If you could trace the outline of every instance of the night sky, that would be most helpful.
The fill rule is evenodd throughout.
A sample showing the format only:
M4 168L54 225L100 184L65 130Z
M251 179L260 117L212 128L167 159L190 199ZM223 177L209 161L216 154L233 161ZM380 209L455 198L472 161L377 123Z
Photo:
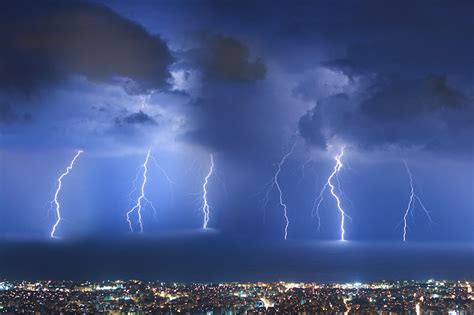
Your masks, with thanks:
M0 278L71 278L92 279L136 277L174 281L267 280L360 281L379 278L474 277L474 39L473 1L170 1L19 1L0 1ZM333 182L345 213L345 242L340 242L340 214L335 200L328 190L320 207L320 230L312 206L335 166L335 158L344 148L343 165ZM131 214L133 234L125 217L139 197L147 151L151 152L144 192L156 211L143 199L143 235L139 231L137 212ZM57 218L53 201L59 178L79 149L84 151L64 179L58 197L62 218L53 239L49 234ZM203 231L203 186L213 155L214 171L207 184L207 197L210 208L209 229ZM404 213L410 200L410 179L405 163L411 171L416 202L407 217L407 242L402 242ZM284 240L285 220L278 187L289 218L288 240ZM269 186L277 173L278 185Z

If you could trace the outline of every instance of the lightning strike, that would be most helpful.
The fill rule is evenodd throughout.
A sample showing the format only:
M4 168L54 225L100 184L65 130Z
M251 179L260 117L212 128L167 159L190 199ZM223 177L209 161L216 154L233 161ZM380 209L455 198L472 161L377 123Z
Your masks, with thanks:
M301 176L298 182L299 185L304 179L306 175L306 169L307 165L308 165L313 162L313 158L311 157L301 164Z
M208 195L207 186L209 182L209 180L213 174L214 170L214 161L212 153L210 156L210 166L209 171L206 176L204 181L202 190L203 194L202 199L203 204L202 205L203 219L203 223L202 227L203 229L207 229L208 228L208 224L210 217L210 207L208 201Z
M320 231L321 227L321 220L319 210L322 203L324 199L324 192L326 191L328 184L327 182L326 182L320 191L320 192L317 198L315 198L313 205L312 212L312 216L317 218L317 226L318 232Z
M141 166L141 169L143 169L143 179L142 184L140 190L140 195L136 201L136 203L126 214L126 218L129 225L130 232L134 232L132 222L130 216L133 212L137 211L138 223L141 232L143 232L143 228L142 215L141 211L143 206L142 203L143 201L150 205L156 213L156 209L150 201L146 198L145 193L145 188L147 181L148 164L150 157L150 148L147 152L146 158L144 162ZM131 193L131 194L137 189L134 188Z
M415 193L413 176L410 170L406 161L404 159L404 164L409 177L410 191L410 195L408 204L403 216L403 242L407 241L406 240L408 228L408 222L407 218L409 214L413 216L413 209L415 208L415 204L418 200L418 203L421 207L426 215L430 223L432 222L431 216L429 212L425 206L424 205L420 197Z
M151 158L155 165L158 169L163 175L168 183L171 185L175 184L174 183L171 179L170 177L163 167L159 164L155 158L156 157L151 156Z
M336 191L336 186L339 187L338 180L338 175L343 166L342 162L342 158L344 155L344 146L341 150L340 154L336 155L335 158L336 163L334 167L333 171L328 178L327 181L322 188L318 196L315 200L313 204L312 215L317 217L318 225L318 231L320 230L321 222L319 213L319 209L324 199L324 193L327 191L328 187L331 194L336 201L337 207L340 214L340 240L343 241L345 240L345 217L350 218L345 212L342 206L340 197ZM333 180L336 180L336 184L334 184Z
M78 150L76 154L66 169L64 173L61 174L57 181L58 185L56 191L54 195L54 199L52 203L54 203L57 220L53 226L51 231L50 233L50 237L54 238L55 236L56 230L58 226L62 219L60 209L60 204L58 200L59 194L61 190L62 186L62 179L69 174L69 173L73 168L76 160L80 155L80 154L84 152L82 150Z
M288 235L289 219L287 211L287 206L283 200L283 192L280 185L279 181L279 177L283 166L290 155L293 154L296 145L296 141L292 146L290 150L285 154L277 165L276 171L270 182L266 185L268 188L266 192L266 196L264 206L264 210L269 200L269 196L272 190L273 190L275 186L279 194L279 203L283 210L283 215L285 220L284 235L284 239L287 240Z

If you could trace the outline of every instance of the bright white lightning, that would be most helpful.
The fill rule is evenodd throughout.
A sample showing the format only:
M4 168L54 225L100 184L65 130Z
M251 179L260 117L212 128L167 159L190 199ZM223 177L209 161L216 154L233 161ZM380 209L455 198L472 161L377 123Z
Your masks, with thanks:
M343 241L345 240L345 218L348 217L349 218L342 207L340 198L336 192L336 186L333 182L335 178L338 183L338 175L343 166L342 162L342 158L344 155L344 146L341 150L340 154L336 155L335 158L336 163L334 167L333 171L328 178L327 181L322 188L318 196L315 200L313 205L312 214L317 217L318 225L318 232L320 229L320 220L319 209L323 201L324 194L328 187L330 188L329 191L336 201L337 207L340 214L340 240Z
M210 207L208 203L208 195L207 186L209 182L209 180L213 174L214 168L214 161L212 153L210 156L210 166L209 171L206 176L204 181L202 190L203 194L202 199L203 204L202 205L203 219L203 223L202 227L203 229L207 229L208 228L208 224L210 217Z
M136 210L138 218L138 223L140 228L140 232L143 232L143 226L141 210L142 210L142 201L147 203L156 211L152 203L146 198L145 193L145 187L147 182L148 162L150 158L150 148L147 152L146 158L144 162L141 166L143 170L143 179L142 184L140 190L140 195L136 201L136 203L126 214L127 221L129 225L130 231L133 232L133 228L131 218L130 220L130 215Z
M289 219L287 211L287 206L283 200L283 192L280 185L279 181L279 177L283 166L290 155L293 154L296 145L296 141L292 146L290 150L285 154L277 165L276 171L270 182L266 185L268 188L266 192L266 196L264 206L265 207L269 200L269 195L275 186L279 194L279 203L282 208L285 221L284 235L284 239L287 240L288 235Z
M80 154L84 152L82 150L78 150L76 154L65 171L65 172L61 174L57 181L58 185L56 191L54 195L54 199L52 203L54 203L55 207L56 214L57 220L53 226L50 235L53 239L55 237L55 233L57 228L59 224L62 219L60 209L60 204L58 200L59 195L62 185L62 179L69 174L69 171L73 169L75 161L80 155Z
M340 199L336 193L335 192L335 187L333 183L332 184L332 179L338 174L343 166L341 160L344 154L344 148L342 148L340 154L335 156L336 164L334 170L330 177L328 179L328 184L330 187L330 191L333 196L336 200L338 209L339 209L340 214L341 218L340 225L341 236L340 237L341 241L345 241L345 231L344 227L345 219L346 214L341 205Z
M409 177L410 191L410 196L408 204L403 216L403 240L405 243L407 234L408 226L407 217L409 214L412 215L412 212L415 206L417 200L419 204L428 218L431 224L432 221L431 216L429 212L424 205L420 197L415 193L413 177L411 172L406 161L404 159L404 164L407 171Z

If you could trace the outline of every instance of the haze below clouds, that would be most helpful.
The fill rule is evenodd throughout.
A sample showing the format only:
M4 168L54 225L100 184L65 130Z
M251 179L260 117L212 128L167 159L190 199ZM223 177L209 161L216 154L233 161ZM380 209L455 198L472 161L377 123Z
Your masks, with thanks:
M146 236L109 240L86 239L74 241L16 241L2 245L0 267L5 271L3 276L9 279L34 280L45 279L72 280L139 279L152 281L183 282L276 281L339 282L365 282L385 279L392 280L408 279L425 280L432 278L441 279L474 279L472 265L474 261L472 244L460 244L453 246L445 243L427 244L413 243L405 245L391 242L346 242L294 241L269 243L265 242L243 242L231 239L222 240L214 235L193 232L184 235Z

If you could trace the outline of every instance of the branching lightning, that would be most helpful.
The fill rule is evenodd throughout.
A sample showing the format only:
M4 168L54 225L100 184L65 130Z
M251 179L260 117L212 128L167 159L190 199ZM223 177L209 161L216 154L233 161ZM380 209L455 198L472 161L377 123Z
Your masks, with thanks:
M149 157L151 158L155 165L158 169L163 175L167 182L168 182L170 190L171 190L172 198L174 201L174 186L173 188L174 183L173 181L165 170L158 162L155 158L154 156ZM154 206L152 205L151 205L153 209L154 213L154 218L156 221L156 210Z
M321 220L319 210L322 203L324 199L324 193L326 190L328 186L328 183L326 182L320 191L320 192L317 198L315 198L313 205L312 212L312 216L317 218L317 227L319 233L321 226Z
M299 185L304 179L306 174L306 169L307 165L308 165L313 162L313 158L311 157L301 164L301 176L298 182Z
M160 171L164 176L167 181L170 185L173 185L174 183L171 179L170 177L163 167L159 164L155 158L156 157L151 156L150 158L151 158L155 165Z
M58 226L62 219L60 209L60 204L58 200L59 194L61 190L62 184L62 179L69 174L69 171L73 169L75 161L80 155L83 151L79 149L69 165L66 169L64 173L61 174L57 181L58 185L56 191L54 195L54 199L52 203L54 203L55 207L56 214L57 220L53 226L50 235L53 239L55 236L56 230Z
M313 204L312 215L317 217L318 225L318 231L320 230L321 222L319 213L319 209L324 199L324 194L327 190L328 186L331 194L336 201L337 207L340 214L340 240L343 241L345 240L345 217L349 218L342 207L341 199L338 193L340 193L340 188L336 193L336 184L339 189L338 175L343 166L342 162L342 158L344 155L344 146L341 150L340 154L336 155L335 158L336 163L333 171L328 178L327 181L321 189L319 194L315 200ZM337 180L335 185L334 180Z
M423 210L429 220L430 224L432 221L431 216L429 212L425 206L424 205L420 197L415 193L414 186L414 182L412 174L410 170L406 161L404 159L404 164L409 177L410 191L410 195L408 204L403 216L403 240L405 243L407 234L408 226L407 218L409 214L413 216L413 210L415 206L417 200L419 204Z
M284 239L287 240L288 235L289 219L287 211L287 206L283 200L283 192L280 185L279 181L279 177L283 166L290 155L293 154L296 145L296 141L292 146L290 150L285 154L277 165L276 172L272 178L266 186L267 188L266 192L264 206L264 210L268 203L270 194L274 187L276 187L279 194L279 203L282 208L285 221L284 235Z
M337 178L337 175L343 166L341 160L344 154L344 148L342 148L341 153L335 157L336 163L334 170L330 177L328 179L328 184L330 187L330 191L333 196L336 200L338 209L339 209L340 214L341 218L340 227L341 234L340 238L343 242L345 239L345 231L344 226L346 214L341 205L341 203L340 199L336 193L334 184L331 182L335 175Z
M209 180L213 174L214 170L214 161L212 153L210 156L210 166L209 171L206 176L203 184L202 191L203 194L202 199L202 209L201 207L203 214L203 223L202 227L203 229L207 229L208 228L208 224L210 217L210 207L208 201L208 195L207 186L209 182Z
M143 179L142 184L140 190L140 195L136 201L136 203L126 214L127 221L131 232L134 232L132 222L130 216L136 210L138 218L138 223L140 228L140 232L143 232L143 228L142 215L141 211L143 206L142 203L143 201L150 205L156 213L156 210L151 201L146 198L145 193L145 187L147 182L148 162L150 158L150 148L147 152L146 158L144 162L141 166L141 169L143 169ZM132 194L136 189L135 187L132 191Z

